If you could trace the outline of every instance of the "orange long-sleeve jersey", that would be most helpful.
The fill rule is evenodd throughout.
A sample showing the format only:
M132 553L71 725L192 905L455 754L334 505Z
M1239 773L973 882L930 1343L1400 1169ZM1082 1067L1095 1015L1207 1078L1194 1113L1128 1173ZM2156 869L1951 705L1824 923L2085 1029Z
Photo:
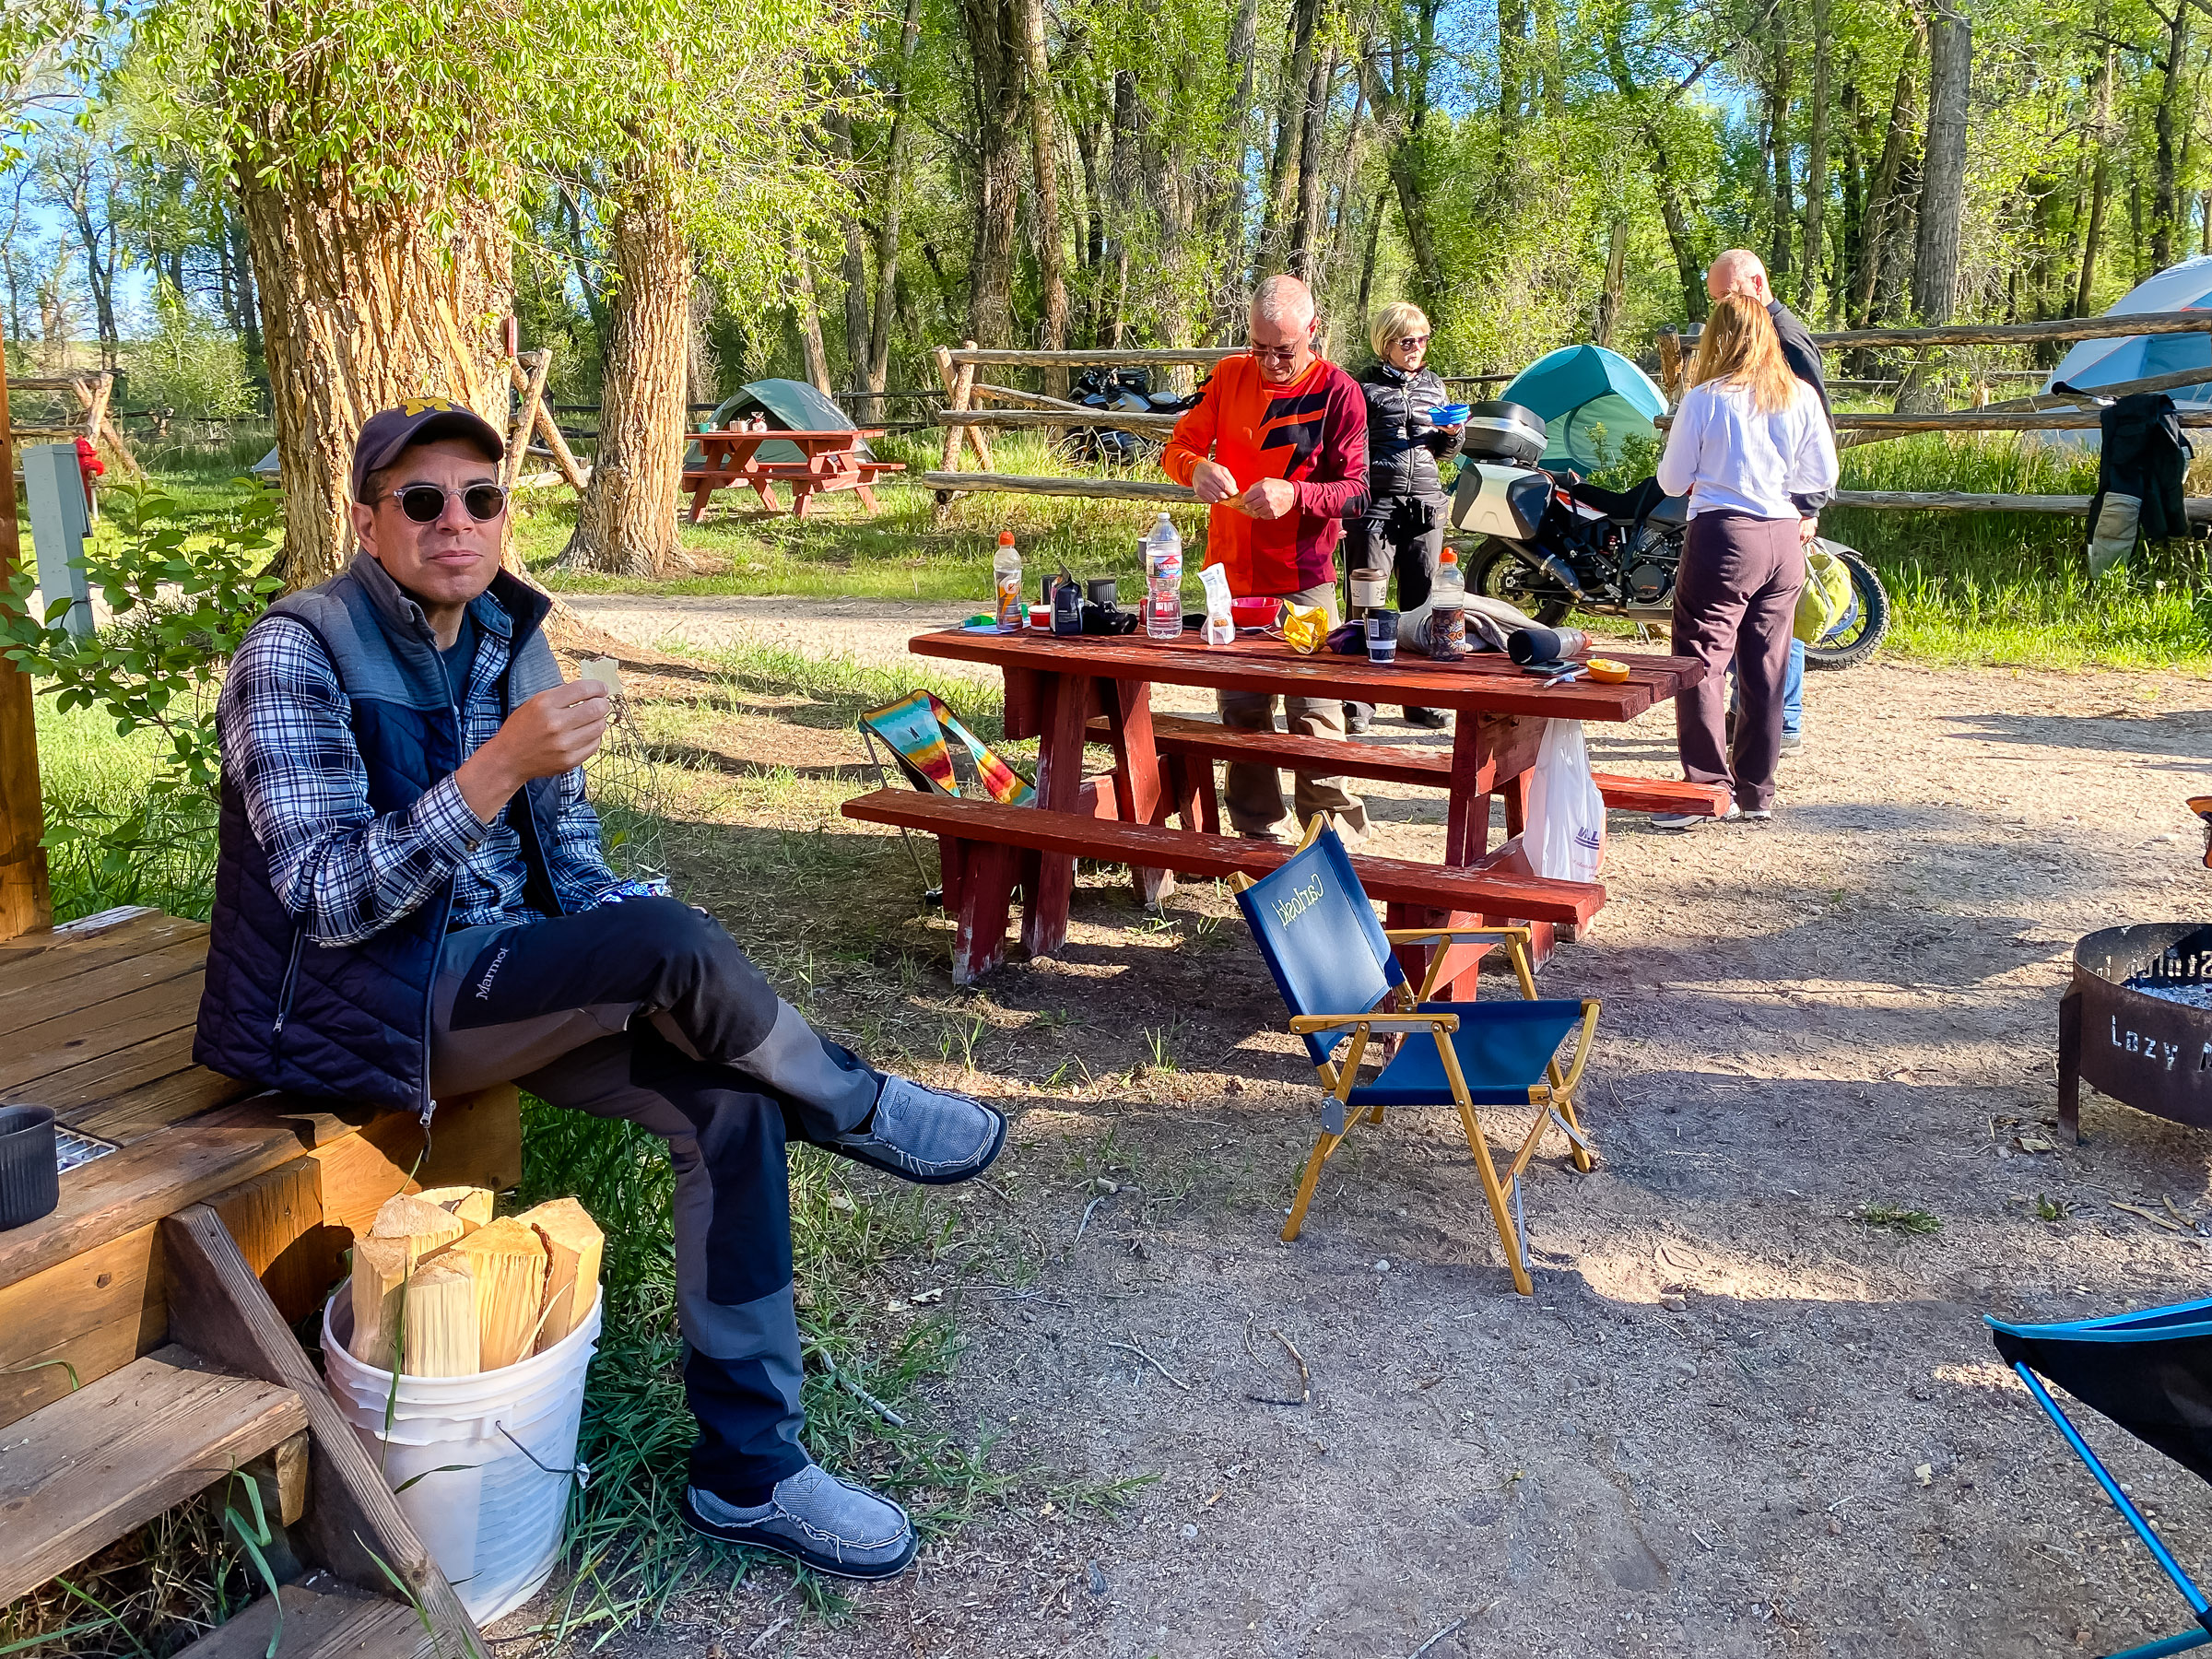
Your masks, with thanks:
M1198 461L1210 458L1230 470L1241 490L1267 477L1289 480L1297 488L1297 511L1278 520L1258 522L1226 501L1210 507L1205 565L1226 567L1232 594L1241 596L1277 596L1335 582L1334 553L1346 511L1367 491L1366 403L1356 380L1334 365L1318 359L1294 383L1277 388L1262 381L1256 359L1243 355L1220 361L1199 404L1182 417L1162 455L1162 468L1173 481L1189 486Z

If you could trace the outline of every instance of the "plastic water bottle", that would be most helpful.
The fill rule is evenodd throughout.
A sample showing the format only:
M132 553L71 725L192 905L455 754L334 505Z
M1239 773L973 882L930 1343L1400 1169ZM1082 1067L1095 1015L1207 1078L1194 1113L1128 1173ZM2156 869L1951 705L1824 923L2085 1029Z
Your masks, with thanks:
M1177 641L1184 629L1182 587L1183 562L1182 542L1168 512L1163 510L1154 526L1141 541L1147 583L1144 609L1147 636L1156 641Z
M995 611L997 630L1003 633L1022 632L1027 621L1027 610L1023 589L1021 560L1011 531L1001 531L994 565L996 594Z
M1431 661L1457 661L1465 654L1465 580L1454 550L1447 547L1441 554L1439 568L1432 583L1429 628Z

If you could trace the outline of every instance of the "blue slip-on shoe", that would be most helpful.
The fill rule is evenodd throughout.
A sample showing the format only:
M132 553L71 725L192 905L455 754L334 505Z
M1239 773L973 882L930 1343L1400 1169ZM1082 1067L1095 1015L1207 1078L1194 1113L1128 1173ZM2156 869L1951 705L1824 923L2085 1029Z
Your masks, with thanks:
M971 1178L987 1168L1003 1150L1008 1122L1003 1113L968 1096L932 1088L897 1075L886 1075L873 1113L863 1127L820 1143L828 1149L921 1184L949 1184Z
M776 1484L766 1504L746 1507L730 1504L709 1490L688 1486L679 1506L683 1521L694 1531L725 1544L752 1547L781 1555L822 1573L858 1581L895 1578L912 1562L919 1547L910 1517L898 1503L810 1464Z

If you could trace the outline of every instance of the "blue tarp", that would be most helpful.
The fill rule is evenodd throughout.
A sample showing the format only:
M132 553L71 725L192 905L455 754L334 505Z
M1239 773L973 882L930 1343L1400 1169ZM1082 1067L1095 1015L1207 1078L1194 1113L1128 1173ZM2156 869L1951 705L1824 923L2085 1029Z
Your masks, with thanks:
M1529 409L1547 421L1547 441L1541 464L1548 467L1570 465L1588 472L1617 460L1623 441L1630 437L1656 438L1655 418L1667 412L1667 402L1657 385L1630 359L1606 347L1586 344L1554 350L1525 368L1499 395Z

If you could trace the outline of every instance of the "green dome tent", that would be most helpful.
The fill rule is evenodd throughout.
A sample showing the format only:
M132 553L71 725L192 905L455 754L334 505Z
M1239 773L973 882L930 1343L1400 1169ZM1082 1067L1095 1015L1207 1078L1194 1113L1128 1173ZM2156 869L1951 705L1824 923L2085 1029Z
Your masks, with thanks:
M1501 399L1527 408L1546 420L1547 442L1539 464L1550 469L1570 466L1584 472L1600 468L1618 459L1623 441L1631 436L1656 439L1655 418L1667 412L1667 402L1656 383L1630 360L1606 347L1586 344L1554 350L1525 368L1499 395Z
M770 379L748 383L714 409L710 425L718 429L759 414L771 429L805 431L840 431L855 429L853 421L829 397L808 383L782 379ZM807 457L792 442L771 441L761 444L754 454L760 463L804 462ZM688 447L684 465L694 467L700 459L696 444ZM856 455L872 459L872 452L863 440L853 446Z

